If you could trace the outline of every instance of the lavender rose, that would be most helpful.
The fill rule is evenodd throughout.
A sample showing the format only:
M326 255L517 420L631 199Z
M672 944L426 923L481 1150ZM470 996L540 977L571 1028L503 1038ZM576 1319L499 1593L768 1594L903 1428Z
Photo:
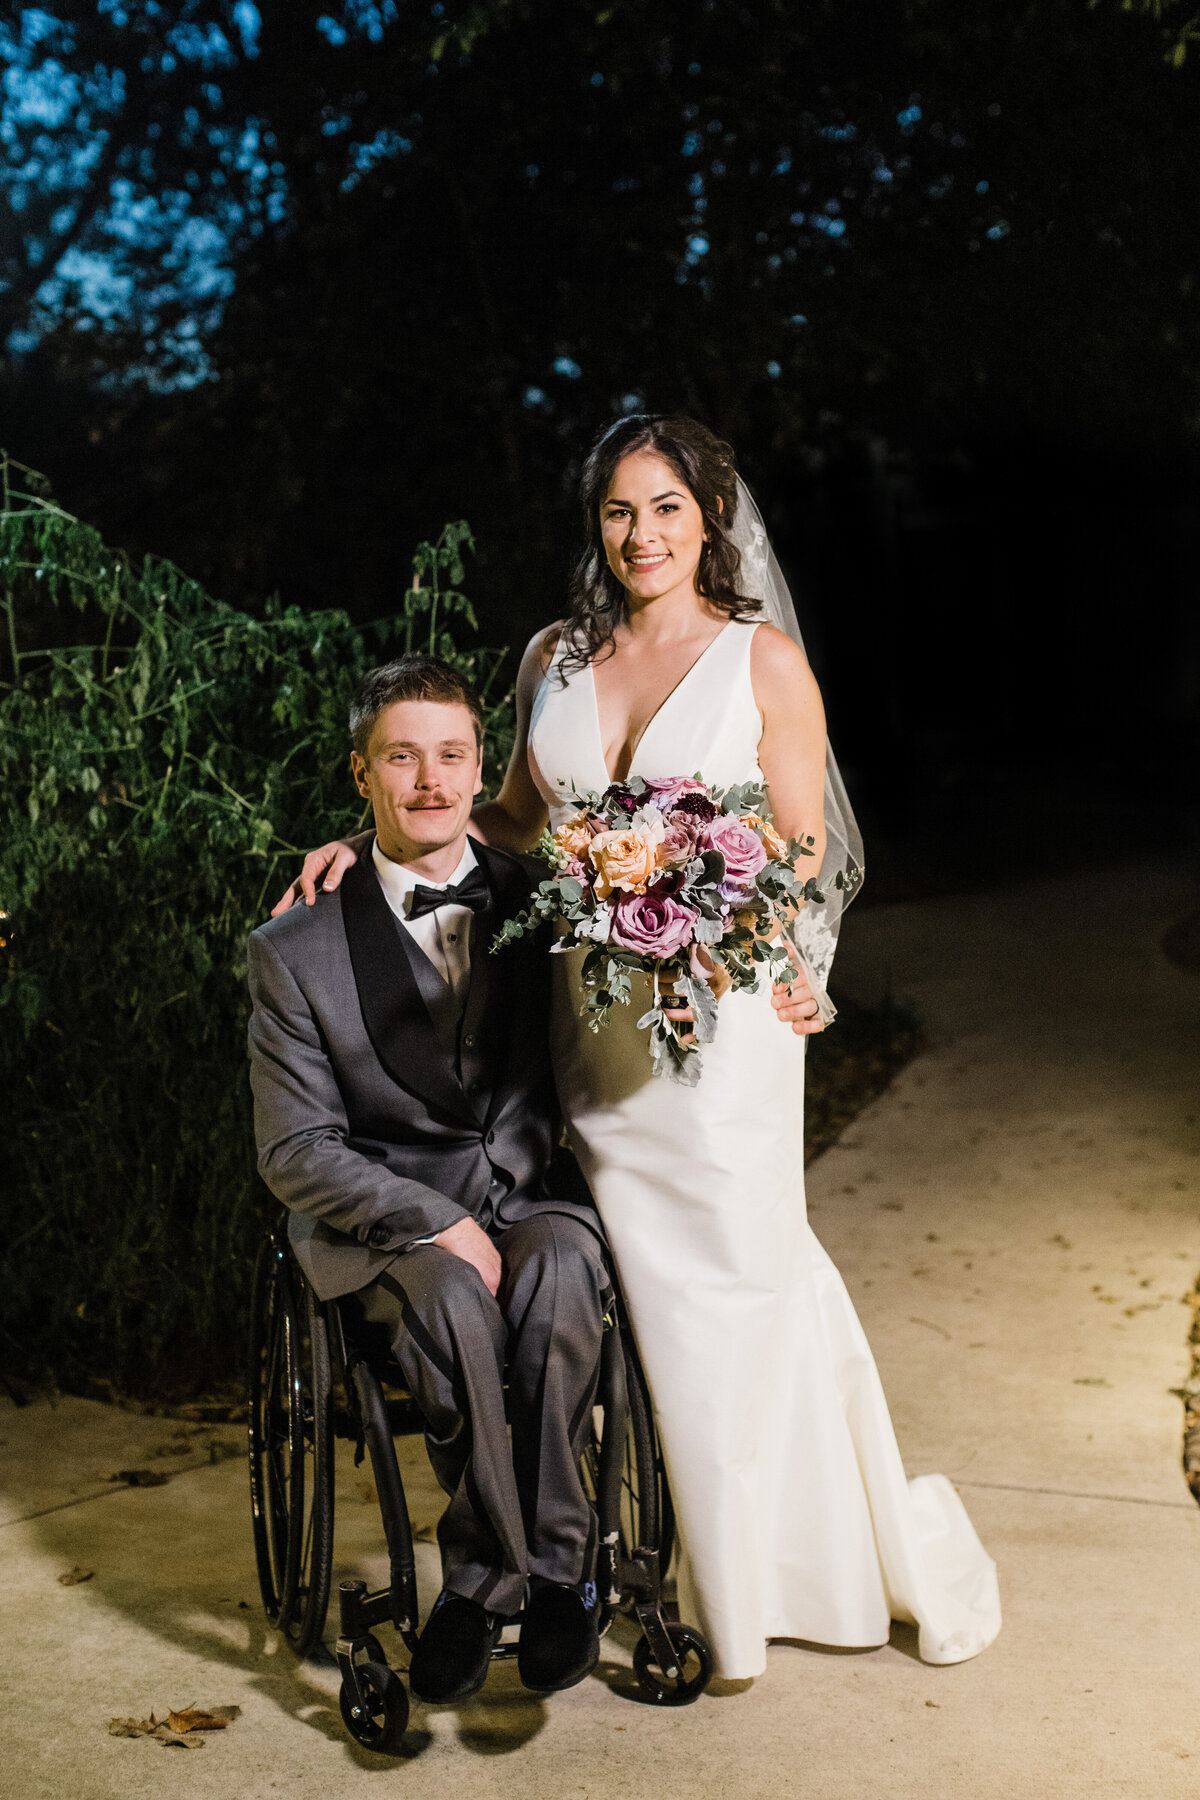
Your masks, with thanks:
M669 895L641 894L624 894L613 904L610 934L613 942L646 956L658 958L669 957L691 941L697 913Z
M726 866L722 893L728 897L739 891L753 890L755 878L769 859L760 837L738 818L730 815L722 815L710 822L699 842L699 849L717 851L724 857Z

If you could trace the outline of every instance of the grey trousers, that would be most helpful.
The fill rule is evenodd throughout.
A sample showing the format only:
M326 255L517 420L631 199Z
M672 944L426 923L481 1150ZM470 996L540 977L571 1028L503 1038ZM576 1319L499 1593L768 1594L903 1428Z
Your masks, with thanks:
M529 1574L571 1584L591 1575L595 1552L595 1516L581 1485L578 1463L589 1434L597 1384L608 1280L599 1239L577 1219L546 1211L490 1233L504 1262L504 1277L494 1299L473 1266L435 1245L408 1250L356 1297L370 1327L383 1330L426 1423L428 1451L435 1474L449 1500L438 1527L445 1587L504 1615L520 1610ZM510 1445L502 1383L507 1372Z

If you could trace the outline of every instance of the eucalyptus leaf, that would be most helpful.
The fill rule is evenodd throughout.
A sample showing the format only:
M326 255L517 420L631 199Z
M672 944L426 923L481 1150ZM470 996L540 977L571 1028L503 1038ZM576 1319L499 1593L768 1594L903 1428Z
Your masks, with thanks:
M689 975L684 978L684 989L694 1015L694 1033L698 1044L710 1043L715 1038L718 1020L718 1003L708 982Z

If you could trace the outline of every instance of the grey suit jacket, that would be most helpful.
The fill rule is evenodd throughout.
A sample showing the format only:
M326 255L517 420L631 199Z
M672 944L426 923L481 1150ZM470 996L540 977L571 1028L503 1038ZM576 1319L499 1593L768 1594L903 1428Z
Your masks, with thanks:
M527 903L530 881L516 860L478 844L474 848L492 889L492 908L473 917L470 986L462 1018L446 1002L446 986L390 911L375 873L369 843L336 892L265 923L247 940L252 1010L249 1041L260 1173L273 1193L291 1209L289 1234L305 1272L322 1300L353 1291L373 1280L403 1249L469 1215L500 1228L539 1209L573 1213L601 1234L591 1197L571 1163L556 1160L560 1123L549 1056L549 960L546 942L528 937L490 957L488 947L500 924Z

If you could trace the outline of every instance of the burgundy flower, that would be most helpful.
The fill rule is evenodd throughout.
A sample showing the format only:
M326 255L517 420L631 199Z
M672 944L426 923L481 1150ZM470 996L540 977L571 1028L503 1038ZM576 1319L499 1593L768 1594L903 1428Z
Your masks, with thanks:
M695 777L679 777L652 779L647 784L648 799L664 814L672 809L683 794L692 793L707 794L705 784Z
M626 814L632 816L642 804L642 800L633 794L628 787L620 783L612 783L602 796L603 800L609 801Z
M685 792L675 801L671 809L673 813L679 812L691 815L702 821L709 821L717 816L719 809L706 795L694 792Z

